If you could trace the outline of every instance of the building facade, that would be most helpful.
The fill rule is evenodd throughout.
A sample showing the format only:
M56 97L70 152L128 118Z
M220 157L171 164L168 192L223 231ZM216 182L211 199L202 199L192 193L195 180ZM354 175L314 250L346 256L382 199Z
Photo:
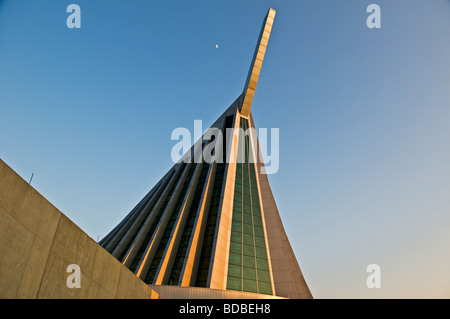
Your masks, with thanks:
M251 111L252 102L265 54L275 16L275 10L270 9L264 20L243 92L233 103L178 162L165 175L121 222L99 244L159 294L161 298L184 298L228 296L235 298L239 292L246 298L312 298L286 234L270 188L260 150Z

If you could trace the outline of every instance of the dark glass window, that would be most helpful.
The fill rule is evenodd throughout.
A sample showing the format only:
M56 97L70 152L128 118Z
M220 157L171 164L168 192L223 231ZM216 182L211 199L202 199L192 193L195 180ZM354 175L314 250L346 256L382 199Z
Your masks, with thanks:
M182 163L180 168L177 173L178 174L172 178L176 178L173 183L166 196L162 205L158 211L152 213L157 215L155 217L152 224L146 234L137 252L131 265L130 266L130 271L135 272L137 267L144 257L145 250L146 250L155 231L157 226L159 223L163 213L166 207L177 184L186 164L187 163Z
M171 213L170 218L163 235L161 239L156 252L154 256L147 274L144 280L147 283L152 283L156 274L156 272L159 266L167 244L170 238L173 229L180 212L180 208L184 199L195 168L195 164L193 162L190 166L183 184L183 186L178 196L177 201Z
M169 278L168 283L170 285L177 285L180 279L180 275L186 255L188 247L190 237L193 230L195 219L197 215L199 205L202 193L205 186L205 181L207 173L209 169L209 164L203 163L205 164L196 164L198 165L202 165L200 175L199 177L188 213L186 223L182 233L180 241Z

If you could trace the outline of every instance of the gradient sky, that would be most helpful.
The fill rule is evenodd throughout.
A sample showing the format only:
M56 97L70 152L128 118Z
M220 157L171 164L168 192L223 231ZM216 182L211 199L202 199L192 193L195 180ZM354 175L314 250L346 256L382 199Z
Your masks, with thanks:
M27 181L35 173L32 184L37 190L95 240L106 236L171 167L171 131L179 126L193 129L194 119L202 119L206 130L242 91L263 18L270 6L278 11L252 107L256 127L280 128L280 170L269 179L287 234L309 286L315 298L450 298L450 2L446 0L328 0L164 1L48 0L30 1L0 0L0 157ZM366 7L372 3L380 4L382 12L382 29L372 30L366 27ZM81 6L82 29L68 29L66 8L71 2ZM381 265L381 289L367 289L366 266L373 263Z

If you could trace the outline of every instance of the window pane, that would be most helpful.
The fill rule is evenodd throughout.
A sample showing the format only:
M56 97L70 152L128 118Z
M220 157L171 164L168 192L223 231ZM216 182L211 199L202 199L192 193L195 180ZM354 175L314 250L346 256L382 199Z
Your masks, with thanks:
M241 266L242 264L242 256L239 254L230 253L229 258L229 263L233 265Z
M234 265L230 264L228 267L228 276L240 278L242 277L242 270L241 266Z
M236 243L240 245L242 242L242 236L241 232L231 231L231 239L230 237L231 242Z
M248 234L245 234L244 232L243 237L243 242L245 245L249 245L251 248L252 250L253 248L253 236Z
M252 216L250 214L246 213L244 213L243 218L244 223L246 223L252 225Z
M254 268L243 267L243 278L246 279L252 280L256 281L256 272Z
M256 258L256 262L258 270L259 269L268 270L268 264L267 260L258 258ZM245 257L244 260L245 262Z
M270 295L272 294L272 290L271 285L270 283L262 282L258 282L259 293L264 294Z
M238 221L233 221L232 224L232 231L241 232L242 232L242 223Z
M227 282L227 289L234 290L236 290L241 291L242 289L242 281L243 280L232 277L228 277Z
M254 247L249 245L243 245L243 252L244 256L254 256L255 252L254 251Z
M263 228L259 226L255 226L254 229L255 235L259 236L260 237L264 237L264 233Z
M243 257L243 266L245 267L254 268L255 266L255 259L254 257L244 256Z
M252 235L253 233L253 228L251 224L249 224L245 223L244 225L243 232L246 234ZM242 224L240 225L241 227L241 231L242 229Z
M256 237L255 238L255 245L256 247L265 248L265 242L264 238Z
M266 251L264 248L261 248L257 247L256 250L256 256L259 258L265 259L267 258Z
M242 254L242 245L234 242L230 242L230 252L238 254Z
M249 280L245 279L243 281L243 290L249 292L257 292L256 283L257 282L253 280Z
M258 269L258 273L257 271L258 277L258 281L270 282L270 276L268 270L266 270Z
M233 221L239 221L239 223L242 219L242 217L241 213L237 212L234 212L232 218Z

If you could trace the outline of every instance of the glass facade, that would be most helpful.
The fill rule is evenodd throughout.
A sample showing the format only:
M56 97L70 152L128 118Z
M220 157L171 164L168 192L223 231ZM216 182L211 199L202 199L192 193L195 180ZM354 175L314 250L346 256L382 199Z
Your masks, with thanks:
M236 175L234 199L232 217L232 224L227 283L227 289L264 294L272 294L272 290L266 248L257 183L256 177L255 164L248 162L250 145L250 139L248 135L240 134L238 145L238 160L236 166ZM250 127L247 119L241 117L240 122L240 127L245 131Z

